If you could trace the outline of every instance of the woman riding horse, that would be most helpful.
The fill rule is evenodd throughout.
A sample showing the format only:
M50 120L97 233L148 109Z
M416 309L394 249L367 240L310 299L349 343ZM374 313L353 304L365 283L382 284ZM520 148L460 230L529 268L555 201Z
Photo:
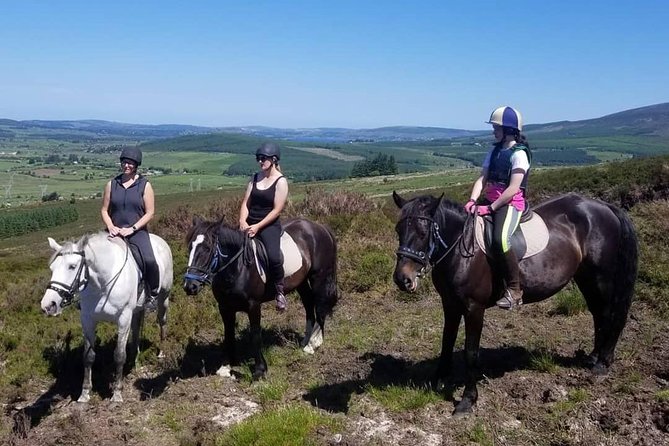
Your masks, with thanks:
M288 194L288 184L279 167L280 153L279 145L272 143L264 143L256 151L256 159L260 166L261 172L255 174L253 178L248 184L241 206L239 220L240 229L248 234L252 238L256 236L260 239L265 247L268 259L269 284L273 284L275 291L276 308L280 313L286 310L286 300L284 290L284 278L283 259L280 247L281 227L279 216L286 203Z
M488 122L492 124L494 137L496 142L485 158L481 175L474 183L469 200L465 206L467 212L482 215L492 214L493 224L493 249L498 268L505 278L506 290L502 296L496 303L498 307L511 310L522 303L523 292L521 288L520 273L517 256L511 248L511 237L519 225L521 214L526 209L525 193L530 167L531 155L528 142L522 132L522 117L518 111L510 107L502 106L493 111ZM484 188L484 200L479 203L477 201Z
M122 173L111 180L105 186L101 213L102 219L105 224L110 237L120 236L126 240L130 247L135 260L142 271L149 294L145 307L149 310L155 309L155 301L160 289L160 282L159 271L151 243L147 225L154 215L154 191L148 179L138 173L138 168L142 162L142 152L138 148L132 147L123 148L120 158Z

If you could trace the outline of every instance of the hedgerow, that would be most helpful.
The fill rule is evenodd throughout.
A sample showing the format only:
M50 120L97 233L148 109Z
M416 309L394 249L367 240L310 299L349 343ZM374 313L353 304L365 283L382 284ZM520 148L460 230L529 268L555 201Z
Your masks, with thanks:
M0 215L0 238L9 238L52 227L75 221L79 218L77 209L73 206L60 206L58 207L48 207L38 208L30 211L14 212Z

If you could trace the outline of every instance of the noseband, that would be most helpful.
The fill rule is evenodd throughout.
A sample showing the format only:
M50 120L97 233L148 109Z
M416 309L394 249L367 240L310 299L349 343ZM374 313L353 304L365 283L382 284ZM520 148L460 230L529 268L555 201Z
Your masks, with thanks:
M427 252L415 250L405 245L398 248L396 252L398 260L403 257L410 259L422 266L418 274L419 277L428 273L430 269L443 260L451 251L462 235L460 235L454 244L450 248L441 236L438 223L433 218L424 216L409 216L399 221L412 219L419 220L426 220L430 226ZM433 257L441 247L447 252L434 262Z
M75 276L71 284L68 284L53 280L49 281L47 288L52 290L58 293L62 300L61 305L63 308L72 304L76 294L84 289L88 283L89 274L84 251L75 251L71 252L58 252L54 258L61 256L72 254L81 256L81 260Z
M208 268L206 269L196 266L189 266L184 277L187 280L193 280L210 285L214 276L228 267L243 253L247 245L248 237L245 237L245 241L237 252L228 260L229 255L222 253L218 238L215 239L215 247L210 258ZM227 260L227 262L221 266L218 265Z

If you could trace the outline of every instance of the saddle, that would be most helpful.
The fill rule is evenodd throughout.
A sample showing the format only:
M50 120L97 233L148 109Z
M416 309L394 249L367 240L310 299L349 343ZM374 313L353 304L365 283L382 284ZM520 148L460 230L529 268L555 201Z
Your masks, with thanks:
M533 256L539 253L545 249L548 243L549 237L549 232L543 219L528 207L523 213L520 220L520 224L511 238L511 248L514 252L519 260ZM493 258L493 253L491 249L493 235L493 221L491 216L477 216L475 226L475 238L479 247L488 257Z
M283 257L284 278L290 276L299 270L302 266L303 261L301 253L297 245L291 236L286 232L282 232L280 242L280 246ZM267 278L265 271L268 266L268 260L265 246L260 240L254 237L251 241L256 267L263 283L266 283Z

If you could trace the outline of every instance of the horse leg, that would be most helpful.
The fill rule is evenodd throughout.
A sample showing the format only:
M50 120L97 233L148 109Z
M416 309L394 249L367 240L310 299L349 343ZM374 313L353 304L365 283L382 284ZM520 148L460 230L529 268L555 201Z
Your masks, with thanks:
M159 348L158 359L164 359L165 355L162 348L167 334L167 314L169 306L169 295L165 292L166 294L164 298L158 297L157 314L157 321L159 325L160 333L160 344Z
M134 359L134 364L136 365L138 360L141 340L140 338L141 332L141 328L143 320L144 320L145 312L143 308L139 309L136 309L132 316L131 331L130 340L131 338L130 347L130 351L131 359Z
M232 377L232 368L230 367L237 365L235 332L236 320L236 311L233 309L225 307L219 303L219 312L222 318L224 329L224 350L227 358L219 368L216 373L218 375L224 377Z
M315 325L312 321L312 326L311 331L305 344L304 351L308 353L313 353L316 349L322 345L324 333L326 317L331 313L338 300L338 291L336 281L336 270L326 268L319 271L310 278L310 288L311 301L315 308ZM307 315L313 319L313 313ZM306 329L309 330L309 324ZM305 335L305 342L307 338Z
M111 401L119 403L123 401L122 393L123 385L123 371L126 359L126 348L127 342L130 332L130 327L132 320L132 311L127 311L122 313L119 318L118 325L117 343L114 355L114 359L116 368L115 379Z
M316 321L316 314L313 293L308 281L306 281L296 288L301 298L305 311L305 318L306 320L304 337L300 344L300 348L303 348L304 351L308 353L314 353L313 347L309 347L309 343L313 332Z
M466 332L465 347L466 378L465 387L461 401L457 404L453 414L455 416L462 416L470 413L478 398L477 381L480 373L479 366L479 351L485 308L478 306L478 305L465 313L465 328Z
M258 380L265 377L267 369L267 365L262 352L261 314L260 302L250 304L250 306L248 315L250 328L252 349L254 350L254 365L252 371L253 380Z
M585 299L593 318L594 332L594 344L592 352L588 359L588 364L591 368L592 372L599 375L606 374L614 359L614 351L625 324L627 315L627 308L616 308L613 297L615 292L612 285L612 279L604 280L596 275L579 275L575 280Z
M90 392L92 388L92 366L95 360L96 355L94 350L95 342L95 334L96 322L90 317L84 320L82 311L82 326L84 337L83 356L84 374L81 394L77 401L80 403L88 403L90 399Z
M453 351L462 317L462 313L460 308L455 308L456 306L449 303L443 302L444 320L444 324L442 336L442 343L438 366L432 381L435 388L439 385L439 382L447 379L451 372L452 366Z

